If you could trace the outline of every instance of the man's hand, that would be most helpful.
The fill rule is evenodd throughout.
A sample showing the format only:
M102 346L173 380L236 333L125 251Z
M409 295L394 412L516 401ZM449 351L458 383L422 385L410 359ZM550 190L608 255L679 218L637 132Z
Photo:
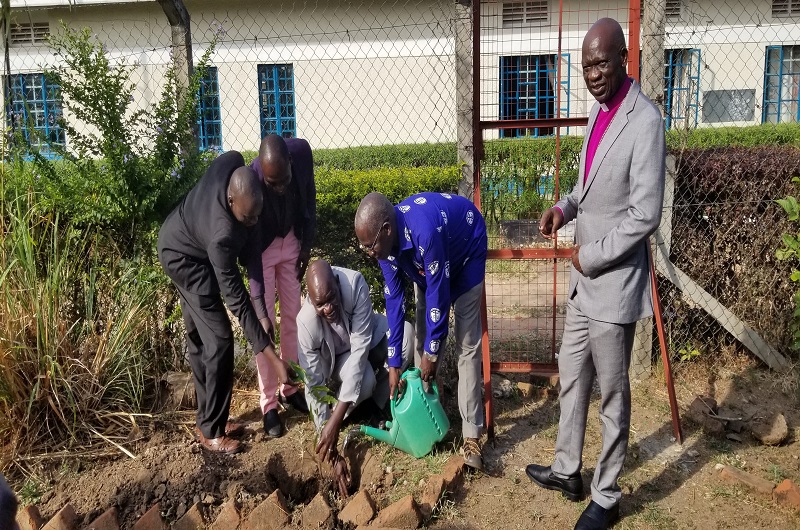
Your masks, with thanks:
M583 274L583 273L579 259L579 253L580 245L575 245L572 250L571 259L572 259L572 263L575 268L579 273Z
M344 457L335 452L333 463L333 474L334 482L336 485L340 494L343 499L348 497L348 489L350 485L350 478L347 463Z
M305 250L301 249L296 263L297 277L297 281L302 281L306 271L310 258L310 250Z
M388 367L389 375L390 399L394 399L396 391L400 393L401 395L404 390L405 382L406 381L401 379L401 368Z
M319 461L323 462L327 460L333 465L337 454L336 446L338 442L341 422L335 417L331 417L326 423L321 432L318 443L316 447L316 454Z
M561 227L563 223L563 214L559 208L552 207L544 212L540 221L539 229L543 236L548 239L552 239L556 237L556 233Z
M427 356L423 355L420 368L421 372L421 377L423 381L427 383L432 381L435 377L436 371L436 364L427 358Z
M296 386L296 383L291 380L296 377L296 375L288 363L288 362L280 358L275 352L274 348L270 345L263 350L262 354L266 356L275 372L275 374L279 384L291 386Z

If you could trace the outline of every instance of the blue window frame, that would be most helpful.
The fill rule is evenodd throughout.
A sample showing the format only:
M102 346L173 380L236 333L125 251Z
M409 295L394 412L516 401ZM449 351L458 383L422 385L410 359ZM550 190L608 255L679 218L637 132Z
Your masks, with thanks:
M800 45L791 45L789 46L770 46L766 48L766 57L762 119L762 123L775 123L800 122Z
M222 131L220 107L220 100L217 67L207 67L205 74L201 79L198 94L198 122L197 120L200 150L222 150Z
M288 138L296 135L296 125L294 95L293 64L271 64L269 65L258 65L259 100L261 133L262 137L272 133Z
M695 128L698 122L699 106L701 49L672 49L665 50L664 79L665 125L667 129L676 128Z
M505 56L500 58L500 110L499 115L501 120L518 119L543 119L556 117L558 63L556 54L529 56ZM569 117L569 54L562 54L562 60L566 60L566 68L562 67L562 79L560 84L563 94L560 111L562 117ZM554 134L554 127L546 128L518 129L506 129L500 131L500 137L547 136Z
M53 146L65 147L65 132L59 123L62 113L62 104L60 87L57 83L49 81L42 73L12 74L9 79L10 93L7 102L7 118L9 126L15 131L21 132L28 143L42 155L49 158L55 158L59 155L53 150Z

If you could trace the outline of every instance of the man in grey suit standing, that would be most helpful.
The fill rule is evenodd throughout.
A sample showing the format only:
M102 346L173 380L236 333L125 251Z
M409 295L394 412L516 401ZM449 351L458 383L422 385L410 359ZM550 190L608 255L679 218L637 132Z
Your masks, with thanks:
M388 355L388 321L386 316L374 312L367 282L360 272L339 267L331 267L326 260L317 260L309 267L306 277L308 296L296 319L298 330L298 358L306 377L306 399L310 407L319 437L316 451L320 460L328 460L333 466L337 485L342 496L347 497L347 470L345 461L338 453L336 446L343 421L357 405L371 398L378 409L384 409L389 399L389 375L386 366ZM414 339L411 323L405 322L402 350L402 371L406 368L412 358ZM318 387L339 386L334 406L323 401Z
M657 228L661 219L665 172L665 135L661 113L626 74L627 50L622 29L615 20L607 18L596 21L584 38L582 52L583 76L590 94L598 101L592 108L581 155L578 181L573 192L544 213L539 227L546 238L555 238L557 229L576 218L576 230L564 333L559 359L561 413L554 461L551 466L529 465L526 470L530 479L541 487L561 492L574 502L584 497L581 471L583 442L593 382L596 374L601 394L602 448L591 485L592 500L577 522L576 529L607 529L618 519L621 491L617 482L625 459L630 427L631 399L628 373L636 321L653 314L647 239Z

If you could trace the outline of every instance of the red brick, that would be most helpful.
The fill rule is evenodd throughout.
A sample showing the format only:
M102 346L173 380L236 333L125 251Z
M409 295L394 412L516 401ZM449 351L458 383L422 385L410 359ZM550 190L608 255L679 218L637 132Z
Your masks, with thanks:
M339 520L345 523L349 523L356 526L365 525L375 516L376 510L375 505L370 495L367 490L361 490L353 497L339 514Z
M225 503L215 521L210 525L209 530L237 530L240 525L240 515L233 498Z
M279 530L286 526L289 522L289 511L286 504L286 500L280 490L275 490L272 494L254 509L248 516L241 526L242 530Z
M161 515L160 504L156 503L143 515L139 519L134 525L133 530L166 530L167 527Z
M427 521L431 517L433 510L444 492L446 491L447 485L445 478L441 475L437 474L429 477L423 492L420 503L420 510L423 520Z
M333 527L334 519L331 509L321 494L317 494L308 505L303 508L301 515L301 523L304 528L312 530L317 529L329 530Z
M193 505L183 516L172 525L172 530L194 530L205 527L205 520L201 511L201 504L198 502Z
M67 504L51 519L44 526L41 530L74 530L77 528L78 520L77 515L71 505Z
M766 496L771 496L773 491L774 485L772 482L741 470L730 466L724 466L720 471L720 477L727 482L741 484L747 487L757 493Z
M391 505L385 508L379 513L372 526L394 528L406 530L413 530L419 527L422 521L418 506L414 500L412 495L408 495Z
M456 455L451 456L445 464L442 473L446 486L446 491L455 492L460 488L463 482L464 460L461 455L456 454Z
M84 530L119 530L118 513L116 508L112 507L107 510L88 525Z
M775 501L784 506L800 511L800 488L789 479L786 479L773 489L773 497Z
M20 509L17 514L16 521L19 527L19 530L39 530L44 525L44 521L38 509L35 505L29 505Z

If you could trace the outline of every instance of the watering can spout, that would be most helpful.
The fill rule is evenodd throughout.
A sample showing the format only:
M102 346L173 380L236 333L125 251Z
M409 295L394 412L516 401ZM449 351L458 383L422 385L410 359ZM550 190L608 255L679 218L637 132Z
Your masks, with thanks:
M360 432L387 444L394 445L395 440L394 440L391 432L386 430L371 427L363 424L360 428Z

